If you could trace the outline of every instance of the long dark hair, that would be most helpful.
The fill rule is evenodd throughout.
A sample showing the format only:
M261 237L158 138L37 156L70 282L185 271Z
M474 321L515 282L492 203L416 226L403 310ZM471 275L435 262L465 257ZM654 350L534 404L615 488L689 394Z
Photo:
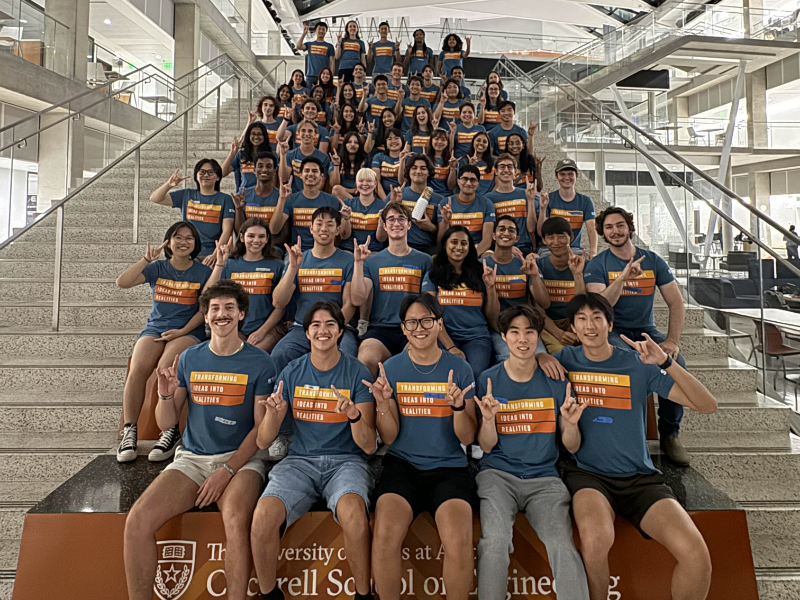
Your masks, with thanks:
M425 51L427 47L426 42L425 31L422 29L418 29L413 32L412 37L413 44L412 48L412 52L414 52L420 48ZM416 39L416 33L421 31L423 39L421 46L417 44Z
M317 85L323 89L325 93L324 99L327 101L333 99L336 93L336 87L334 84L334 79L332 71L328 67L324 67L320 72L317 79ZM330 79L328 83L323 83L320 76L325 70L330 74Z
M451 153L449 133L445 130L441 128L436 128L431 134L427 150L427 154L435 165L436 153L433 146L433 139L436 137L443 137L447 140L448 144L442 152L442 157L443 165L448 165L451 157Z
M500 89L501 95L504 88L500 75L495 71L490 71L486 78L484 82L484 89L488 90L488 87L490 83L489 79L492 74L497 75L499 81L491 83L496 83Z
M191 260L196 258L200 253L202 249L202 243L198 232L196 228L192 223L185 221L179 221L170 226L166 232L164 237L164 241L169 241L181 228L185 228L189 229L194 239L194 247L190 255ZM168 260L172 258L172 252L168 244L164 249L165 256Z
M199 172L204 164L210 164L212 169L217 176L217 180L214 186L215 191L220 192L220 183L222 179L222 168L217 160L208 158L203 158L196 163L193 170L193 179L195 182L198 190L200 190L200 184L197 176Z
M447 229L439 242L437 252L433 257L430 272L430 279L433 284L443 289L451 290L463 284L469 289L480 292L485 291L485 285L482 278L483 274L483 267L477 256L477 252L469 231L464 226L452 226ZM464 233L468 239L468 252L462 264L461 274L457 274L448 257L446 251L447 240L457 233Z
M256 121L248 126L245 132L241 150L241 161L254 163L256 155L262 152L268 152L271 150L269 142L268 130L263 123ZM251 130L258 128L262 131L263 137L263 141L258 147L254 147L250 139Z
M295 95L292 85L288 84L283 84L278 87L276 94L278 101L279 105L282 105L282 101L280 99L282 90L285 88L288 89L289 95L288 103L291 104L293 96Z
M340 127L340 135L344 135L353 132L360 134L358 127L359 114L355 106L346 102L345 104L341 105L337 116ZM343 115L345 107L347 107L353 110L354 116L353 120L348 124L345 120Z
M338 100L340 105L349 104L357 108L358 99L357 92L352 82L345 82L340 85L338 93ZM344 90L347 86L352 89L353 95L352 99L350 100L344 98Z
M491 150L491 142L486 132L480 131L473 136L470 145L464 158L466 158L468 163L468 157L472 156L475 152L474 141L480 135L486 136L488 143L487 148L479 158L479 159L487 164L487 170L491 171L494 165L494 161Z
M354 39L361 39L360 32L360 27L357 21L351 20L345 24L344 29L344 34L343 39L346 40L350 39L349 34L348 28L350 23L355 23L357 27L356 38Z
M432 114L430 109L423 105L421 105L414 108L412 115L411 129L412 135L418 134L420 130L419 125L416 118L418 110L422 109L426 112L428 116L428 120L427 127L429 133L432 133Z
M521 174L529 173L534 174L535 172L535 162L533 157L528 153L527 144L522 136L518 133L511 133L506 140L506 152L508 152L508 141L510 138L515 136L521 140L522 144L522 149L517 160L519 169Z
M368 156L364 148L364 143L360 135L355 131L350 131L344 136L342 145L341 160L341 171L342 175L352 175L354 177L359 169L367 163ZM359 146L354 159L351 163L351 161L347 147L348 141L355 136L359 142Z
M503 89L502 84L495 82L486 84L485 92L486 104L487 109L491 108L496 110L501 102L503 101L502 95ZM496 85L499 90L496 102L492 103L488 91L490 85Z
M399 120L392 108L385 108L381 113L377 128L375 134L375 138L374 147L385 147L385 142L389 132L391 129L395 129ZM386 127L383 121L383 116L387 111L391 113L395 116L395 123L389 128Z
M304 89L305 88L309 87L305 79L305 75L303 71L300 69L295 69L292 73L290 77L289 83L290 87L294 87L294 75L299 72L302 76L302 81L301 85Z
M456 46L452 51L461 51L463 47L463 43L459 35L452 33L445 37L443 44L442 50L445 52L451 51L450 47L449 47L448 43L451 37L456 40Z
M238 233L237 241L230 254L230 258L234 259L243 257L246 253L246 248L244 238L246 231L252 227L262 227L266 230L267 236L267 240L262 250L262 257L266 259L272 259L279 258L272 245L272 236L270 232L269 225L263 218L253 217L246 220L242 225Z

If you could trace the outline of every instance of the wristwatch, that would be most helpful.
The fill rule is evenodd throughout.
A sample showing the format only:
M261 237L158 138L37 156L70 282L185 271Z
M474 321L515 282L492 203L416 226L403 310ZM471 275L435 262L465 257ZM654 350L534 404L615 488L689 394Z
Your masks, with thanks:
M660 369L665 371L670 367L672 366L673 360L671 356L667 354L667 359L662 364L658 365Z
M221 465L221 466L230 473L231 477L233 477L235 476L235 472L226 462Z
M362 414L359 410L359 413L357 417L353 419L350 419L348 416L348 420L350 424L354 424L360 421L362 417Z

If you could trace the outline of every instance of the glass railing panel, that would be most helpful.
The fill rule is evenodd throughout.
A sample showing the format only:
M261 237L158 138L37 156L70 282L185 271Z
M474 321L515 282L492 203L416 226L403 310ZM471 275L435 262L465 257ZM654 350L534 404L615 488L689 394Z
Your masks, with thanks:
M43 68L68 77L73 76L72 57L74 42L72 33L68 27L48 15L38 6L23 0L0 0L0 12L8 18L0 19L0 53L7 52Z

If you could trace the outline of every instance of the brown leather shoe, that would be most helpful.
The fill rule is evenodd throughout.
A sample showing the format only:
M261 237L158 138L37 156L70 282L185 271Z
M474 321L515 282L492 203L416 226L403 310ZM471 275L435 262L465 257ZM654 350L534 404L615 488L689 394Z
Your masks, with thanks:
M660 447L661 449L671 461L680 466L686 467L690 465L691 457L682 444L677 436L672 436L668 437L662 437L660 441Z

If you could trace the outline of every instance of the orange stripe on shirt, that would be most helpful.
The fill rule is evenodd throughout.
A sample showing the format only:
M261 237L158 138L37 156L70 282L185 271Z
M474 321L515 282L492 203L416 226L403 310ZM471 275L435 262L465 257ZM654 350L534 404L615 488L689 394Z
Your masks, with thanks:
M472 290L467 288L463 288L451 290L445 290L439 287L438 292L438 298L441 305L477 306L481 307L483 303L483 296L482 292Z

